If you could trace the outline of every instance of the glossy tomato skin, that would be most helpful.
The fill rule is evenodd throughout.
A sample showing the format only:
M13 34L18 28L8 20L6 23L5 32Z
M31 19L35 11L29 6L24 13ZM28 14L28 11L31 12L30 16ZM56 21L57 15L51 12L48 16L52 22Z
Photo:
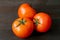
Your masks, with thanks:
M24 3L20 5L18 9L18 16L22 18L28 18L33 19L33 18L36 13L36 12L28 3Z
M39 13L34 16L34 19L39 19L38 20L38 24L36 25L34 26L36 26L36 30L39 32L46 32L50 29L52 21L50 16L47 14L43 12L41 12ZM36 20L33 20L33 22L34 21Z
M33 22L30 19L27 19L27 18L23 18L23 20L27 21L24 24L20 24L20 22L19 21L22 20L22 18L19 18L15 20L12 25L12 30L15 35L20 38L26 38L29 37L32 33L34 29L34 25L33 25ZM20 24L20 25L19 24ZM18 26L17 26L18 25Z

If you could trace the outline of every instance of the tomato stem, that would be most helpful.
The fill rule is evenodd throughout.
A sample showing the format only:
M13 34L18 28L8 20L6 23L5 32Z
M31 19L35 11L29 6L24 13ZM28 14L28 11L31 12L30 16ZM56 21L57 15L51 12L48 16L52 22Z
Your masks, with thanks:
M23 19L19 20L16 20L20 23L17 25L17 27L22 24L24 25L26 21Z
M22 19L21 23L24 24L25 24L25 20Z
M20 24L20 23L16 26L17 28Z
M39 21L39 19L34 19L34 22L36 25L40 24Z

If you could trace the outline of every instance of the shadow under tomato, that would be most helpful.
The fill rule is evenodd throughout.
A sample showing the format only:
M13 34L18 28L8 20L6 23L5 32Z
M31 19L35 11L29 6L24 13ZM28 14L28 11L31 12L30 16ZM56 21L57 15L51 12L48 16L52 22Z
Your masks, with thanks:
M48 32L42 33L35 31L34 31L31 36L41 36L46 34Z

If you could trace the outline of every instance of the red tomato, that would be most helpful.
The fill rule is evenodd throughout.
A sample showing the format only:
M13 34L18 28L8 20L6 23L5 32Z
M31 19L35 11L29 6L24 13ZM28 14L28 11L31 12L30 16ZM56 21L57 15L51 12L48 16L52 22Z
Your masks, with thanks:
M15 35L20 38L25 38L29 37L32 33L34 29L33 21L29 20L31 19L23 18L19 18L15 20L12 25L12 30Z
M35 15L33 20L35 24L36 28L37 31L40 32L46 32L50 29L51 25L51 21L52 23L51 18L48 14L47 14L43 12L41 12Z
M23 3L25 4L21 4L18 9L18 16L22 18L28 18L33 19L33 18L36 13L36 11L27 3Z

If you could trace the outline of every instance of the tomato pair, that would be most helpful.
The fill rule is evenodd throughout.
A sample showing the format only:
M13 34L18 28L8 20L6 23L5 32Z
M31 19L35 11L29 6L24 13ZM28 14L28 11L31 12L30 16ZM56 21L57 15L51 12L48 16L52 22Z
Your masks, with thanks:
M34 16L36 13L36 12L29 4L25 3L26 4L21 4L18 9L18 14L19 18L14 21L12 25L12 30L15 35L20 38L26 38L31 35L34 29L34 24L32 20L31 20Z
M21 5L20 5L18 10L18 14L19 18L14 21L12 25L12 30L16 36L20 37L21 38L26 38L32 34L33 30L37 30L39 32L46 32L50 29L51 23L51 19L49 15L43 12L41 12L37 14L36 15L36 11L28 4L26 3ZM34 20L31 20L32 19Z

